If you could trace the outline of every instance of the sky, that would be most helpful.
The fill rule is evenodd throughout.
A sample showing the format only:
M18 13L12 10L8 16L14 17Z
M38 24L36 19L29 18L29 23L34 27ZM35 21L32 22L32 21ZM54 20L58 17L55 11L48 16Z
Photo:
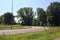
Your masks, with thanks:
M38 8L39 7L44 9L45 11L47 9L48 5L52 2L60 2L60 0L13 0L13 14L16 15L17 15L18 8L19 9L25 7L32 7L35 12L36 8ZM12 0L0 0L0 15L2 15L7 12L11 12L12 8L12 7L11 3L12 5Z

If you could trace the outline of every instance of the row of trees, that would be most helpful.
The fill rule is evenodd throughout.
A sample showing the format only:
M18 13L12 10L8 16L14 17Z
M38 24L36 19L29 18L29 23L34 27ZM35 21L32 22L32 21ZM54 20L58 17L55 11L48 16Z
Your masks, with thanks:
M34 25L37 26L42 26L46 25L55 26L53 25L57 26L60 25L60 2L52 2L48 7L45 12L43 8L38 8L36 9L36 13L34 13L33 8L29 7L20 8L17 12L18 16L17 14L18 19L19 17L22 23L21 24L21 25L25 25L30 26ZM6 24L10 24L14 23L14 17L12 13L6 12L8 13L6 13L2 16L0 17L0 21L2 19L4 19L1 21L0 22L1 23L2 22L2 23ZM37 15L37 17L35 19L34 17ZM3 23L3 20L5 21Z
M23 23L25 25L33 25L31 24L36 25L49 25L53 26L56 25L56 26L60 25L60 2L52 2L48 7L46 11L45 12L43 8L37 8L36 13L38 17L35 19L34 17L34 13L32 9L33 8L21 8L17 11L18 15L18 16L22 17ZM32 22L33 22L33 23L32 24Z

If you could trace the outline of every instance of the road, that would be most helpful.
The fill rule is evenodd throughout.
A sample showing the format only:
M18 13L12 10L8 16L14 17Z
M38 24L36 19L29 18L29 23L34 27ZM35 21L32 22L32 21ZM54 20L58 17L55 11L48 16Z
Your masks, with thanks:
M10 30L12 29L7 30L9 29L5 30L0 30L0 35L7 34L5 35L10 34L17 34L22 33L33 32L45 30L49 29L46 27L31 27L33 28L29 28L21 29L14 29Z

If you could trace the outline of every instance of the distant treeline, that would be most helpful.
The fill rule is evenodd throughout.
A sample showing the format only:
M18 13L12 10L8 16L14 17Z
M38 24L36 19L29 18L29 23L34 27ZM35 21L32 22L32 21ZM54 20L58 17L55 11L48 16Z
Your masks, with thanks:
M28 26L48 26L46 25L53 26L59 26L60 24L60 2L54 2L50 3L50 4L47 8L45 12L44 9L39 7L38 9L37 7L35 12L34 12L32 7L28 7L20 8L17 12L17 16L14 16L12 13L8 12L4 13L4 15L1 15L0 18L0 24L8 24L6 25L16 24L16 22L14 20L15 17L20 18L19 22L17 22L21 25ZM37 16L37 17L34 16L38 15ZM21 20L21 24L20 22Z

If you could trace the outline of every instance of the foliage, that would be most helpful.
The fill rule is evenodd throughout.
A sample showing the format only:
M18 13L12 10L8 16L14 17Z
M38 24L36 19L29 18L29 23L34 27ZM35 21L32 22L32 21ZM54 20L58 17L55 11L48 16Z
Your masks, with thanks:
M39 25L38 21L39 22L37 18L34 18L32 22L33 27L34 26L38 26Z
M0 18L0 24L4 24L4 15L1 15Z
M31 26L32 25L32 21L34 16L33 17L33 12L32 8L28 7L23 7L25 8L20 8L17 12L19 17L23 18L22 19L23 26L24 25Z
M60 23L60 2L53 2L48 6L47 11L47 16L48 22L52 25L57 25L57 27Z
M14 20L14 17L17 17L20 18L20 20L18 20L18 24L25 25L25 26L32 26L32 25L35 25L35 26L44 26L44 25L49 25L49 26L59 26L60 25L60 2L52 2L52 3L50 3L50 5L47 8L46 13L43 8L40 8L40 7L36 8L36 12L34 13L35 10L33 12L33 8L30 7L24 7L24 8L21 8L17 12L18 15L17 16L13 16L13 14L9 12L4 13L5 14L0 16L0 24L7 24L10 25L10 24L16 24ZM34 18L36 15L38 16L36 19ZM36 13L36 14L35 13ZM35 14L35 15L34 14ZM20 23L21 22L21 23Z
M12 13L8 12L7 11L4 15L4 20L5 24L11 25L11 23L12 25L14 21L14 17Z
M41 8L37 8L37 13L39 25L46 25L46 15L45 11Z

